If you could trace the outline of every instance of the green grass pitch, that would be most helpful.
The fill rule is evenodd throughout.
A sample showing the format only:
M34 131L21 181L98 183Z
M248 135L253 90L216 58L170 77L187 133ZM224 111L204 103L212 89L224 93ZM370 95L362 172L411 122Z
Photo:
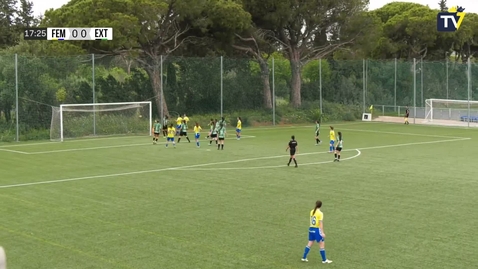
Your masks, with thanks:
M175 149L153 144L150 137L127 137L68 141L63 143L0 144L0 244L6 249L9 269L137 268L141 269L230 268L262 269L271 268L411 268L473 268L478 264L476 227L478 223L478 130L359 122L336 124L336 130L344 134L343 162L333 163L333 155L328 153L328 127L322 126L322 145L314 146L314 127L244 128L242 141L236 141L231 127L223 152L208 146L203 134L200 148L183 140ZM308 215L317 199L323 200L324 223L327 255L334 263L327 265L321 264L318 246L312 247L307 264L300 261L307 239ZM287 167L288 156L285 150L289 139L294 133L299 143L299 168Z

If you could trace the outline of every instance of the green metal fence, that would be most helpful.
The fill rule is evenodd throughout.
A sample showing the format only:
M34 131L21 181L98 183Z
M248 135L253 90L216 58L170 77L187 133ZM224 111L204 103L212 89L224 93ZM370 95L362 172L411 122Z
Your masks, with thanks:
M423 119L427 117L427 99L470 100L467 109L470 116L475 113L473 101L478 91L478 69L475 63L439 62L391 60L387 61L369 60L344 61L326 60L313 61L302 67L301 104L293 108L290 103L291 87L291 69L288 61L282 58L268 59L266 67L251 59L161 57L160 64L144 66L134 59L118 56L88 55L65 57L39 57L16 55L0 55L0 141L17 141L46 138L51 122L52 108L64 104L153 101L154 113L158 118L167 113L173 116L184 113L202 119L224 115L231 117L243 115L247 124L271 124L309 122L320 117L326 120L351 120L360 118L362 112L367 112L370 105L374 105L378 116L402 116L405 105L411 107L413 117ZM162 94L166 102L160 102Z

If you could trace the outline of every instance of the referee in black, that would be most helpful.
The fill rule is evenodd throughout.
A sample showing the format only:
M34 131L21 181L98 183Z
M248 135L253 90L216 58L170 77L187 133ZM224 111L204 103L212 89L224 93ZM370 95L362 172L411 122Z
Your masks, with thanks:
M296 136L292 135L287 148L285 150L290 152L290 158L288 163L287 166L291 166L290 165L292 161L293 160L295 164L295 168L299 167L298 166L295 156L297 152L298 147L298 143L295 139L295 137Z

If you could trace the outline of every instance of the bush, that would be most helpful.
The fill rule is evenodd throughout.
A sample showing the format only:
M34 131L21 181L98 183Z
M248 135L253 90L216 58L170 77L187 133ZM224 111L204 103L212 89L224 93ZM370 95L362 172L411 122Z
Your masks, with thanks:
M300 109L293 108L285 102L276 106L276 124L311 124L319 119L323 122L352 121L361 119L362 109L359 105L346 105L327 102L323 102L323 115L320 111L320 106L319 102L304 102ZM97 114L96 119L96 135L149 134L149 121L144 117L134 114ZM237 117L242 117L242 127L272 125L273 119L272 110L266 109L261 109L257 110L246 110L234 112L225 112L224 115L229 126L235 127ZM64 124L64 137L70 138L90 136L94 134L93 125L93 114L76 117L66 117ZM33 129L26 125L20 125L20 141L35 140L50 140L50 130L46 128L37 129ZM14 124L0 124L0 142L11 142L15 140L16 131ZM219 119L220 115L219 114L188 115L191 119L190 126L190 130L196 121L206 130L210 119ZM174 118L169 122L175 124L176 119Z

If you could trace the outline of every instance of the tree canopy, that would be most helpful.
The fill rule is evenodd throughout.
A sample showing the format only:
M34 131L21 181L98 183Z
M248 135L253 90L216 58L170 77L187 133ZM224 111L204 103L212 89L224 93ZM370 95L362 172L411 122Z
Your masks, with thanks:
M397 86L396 103L406 104L410 103L411 64L414 58L425 62L434 72L420 74L431 81L426 88L437 97L443 89L443 79L450 71L449 80L461 86L468 59L473 61L478 49L478 15L468 12L459 30L452 33L436 32L436 14L448 10L447 1L440 1L433 7L407 2L393 2L375 10L367 10L368 0L295 1L289 0L72 0L61 8L48 10L42 19L32 17L32 3L27 0L1 0L0 6L0 123L12 123L15 92L15 54L19 54L18 69L21 78L18 86L22 108L19 113L29 114L36 124L47 126L50 107L63 103L131 101L154 100L155 116L183 113L212 113L221 107L220 88L224 88L224 107L232 111L255 109L266 111L272 108L272 100L297 108L312 109L317 106L312 102L318 99L320 84L324 100L349 105L363 103L362 85L367 84L367 102L390 103L394 97L393 89ZM113 27L115 40L64 42L24 41L22 37L23 28L31 26L54 27ZM369 74L369 78L363 78L364 67ZM401 78L394 84L394 73ZM452 63L449 70L443 65L447 62ZM93 90L97 100L91 99Z

